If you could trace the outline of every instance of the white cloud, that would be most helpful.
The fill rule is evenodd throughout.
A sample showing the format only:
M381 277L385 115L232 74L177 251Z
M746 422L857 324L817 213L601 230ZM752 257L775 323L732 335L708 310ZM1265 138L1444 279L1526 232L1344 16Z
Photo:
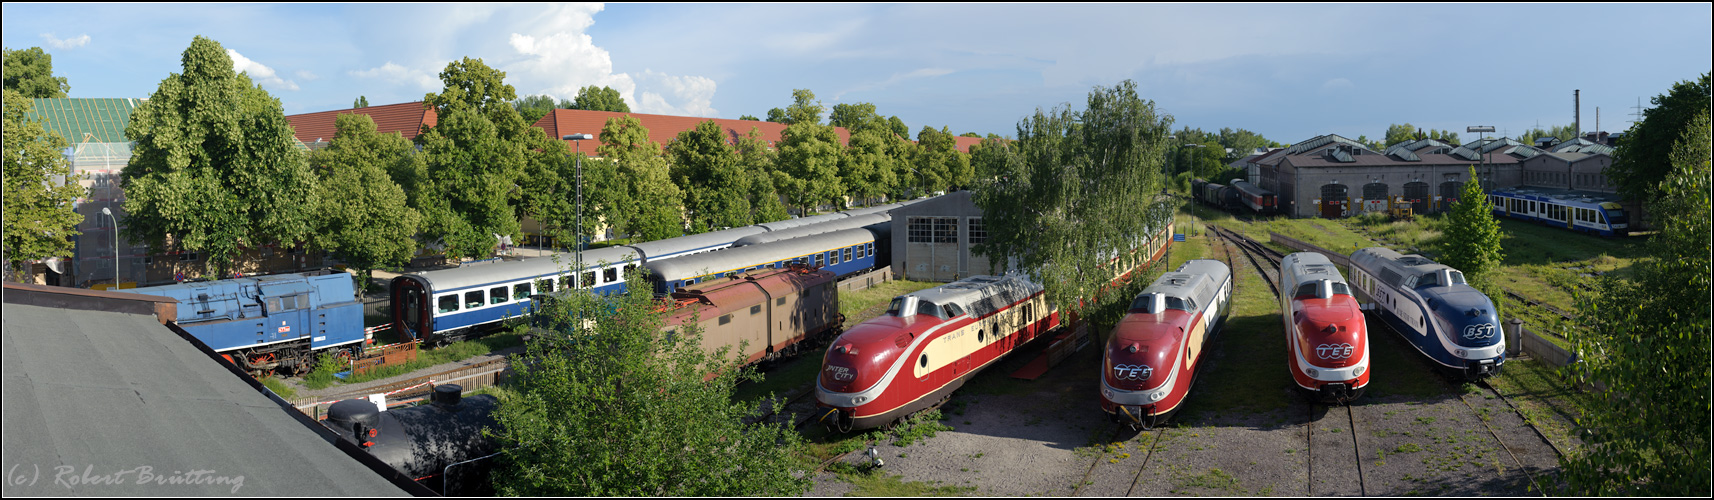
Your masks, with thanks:
M597 45L587 31L594 23L593 16L605 7L599 4L561 4L546 6L544 12L519 13L514 17L531 21L515 25L507 44L521 59L501 66L507 73L507 80L517 89L519 96L543 94L566 100L574 99L581 87L593 86L614 88L636 112L699 116L717 116L711 105L716 86L714 79L692 75L673 75L645 70L643 75L615 72L611 52ZM544 7L531 6L525 8L540 9Z
M57 49L70 49L80 47L89 43L91 37L86 34L66 39L58 39L51 33L44 33L39 36L50 46Z
M298 79L302 79L308 81L313 81L319 79L320 77L314 73L307 70L298 70L293 73Z
M444 86L433 73L422 70L413 70L390 61L381 66L367 70L348 72L353 76L361 78L377 78L395 84L409 84L413 83L426 90L434 91Z
M227 52L234 64L234 70L238 72L247 72L253 81L262 85L283 90L298 91L299 87L293 81L281 79L273 69L245 57L236 51L228 48Z

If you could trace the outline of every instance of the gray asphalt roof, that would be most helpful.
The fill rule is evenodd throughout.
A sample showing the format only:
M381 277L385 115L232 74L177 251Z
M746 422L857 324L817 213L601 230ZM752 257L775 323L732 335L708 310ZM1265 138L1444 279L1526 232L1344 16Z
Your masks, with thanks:
M4 388L3 459L9 474L1 491L7 496L398 496L406 493L340 450L276 403L149 315L57 308L5 303L0 368Z

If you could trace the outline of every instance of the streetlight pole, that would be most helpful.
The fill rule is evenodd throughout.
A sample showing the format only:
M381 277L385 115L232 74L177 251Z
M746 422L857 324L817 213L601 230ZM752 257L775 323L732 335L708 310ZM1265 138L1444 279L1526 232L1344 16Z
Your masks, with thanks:
M1485 148L1485 133L1491 133L1495 131L1495 127L1491 126L1469 126L1466 133L1479 133L1481 138L1478 142L1478 148ZM1493 189L1493 173L1489 168L1486 161L1486 153L1478 151L1481 156L1481 163L1484 173L1486 173L1488 178L1488 183L1487 190Z
M115 261L115 277L114 290L118 290L120 282L119 266L118 239L118 231L116 218L108 207L103 207L101 212L109 217L114 226L114 240L113 238Z
M573 278L575 285L579 287L583 286L581 277L583 272L583 264L581 258L581 254L584 246L581 229L581 223L583 208L582 195L582 178L580 140L593 140L593 134L569 134L563 136L561 140L568 140L573 142L577 153L575 158L577 175L576 186L576 223L575 236L577 244L575 251L576 273Z

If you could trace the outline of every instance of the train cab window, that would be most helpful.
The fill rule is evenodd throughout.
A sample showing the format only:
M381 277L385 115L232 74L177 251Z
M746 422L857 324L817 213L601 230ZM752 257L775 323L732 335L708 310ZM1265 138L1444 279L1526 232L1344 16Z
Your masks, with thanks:
M1153 311L1154 294L1139 294L1134 300L1130 306L1130 310Z
M520 283L513 286L513 298L516 300L523 300L528 298L531 291L530 283Z
M489 298L490 304L499 304L507 302L509 299L506 292L507 292L506 287L502 286L503 287L496 287L489 290Z
M964 314L964 311L961 306L955 303L945 305L943 308L947 317L956 317Z
M443 313L456 312L459 308L458 297L455 295L446 295L437 299L437 306L438 312Z
M1438 286L1442 285L1436 273L1430 272L1431 273L1426 273L1420 276L1417 281L1417 285L1423 287Z
M1192 306L1183 298L1171 296L1165 296L1165 309L1174 309L1186 311L1192 311Z
M1321 296L1322 288L1320 287L1321 281L1312 281L1300 284L1294 293L1294 299L1317 298L1328 298Z
M853 260L853 249L848 247L848 248L843 249L843 261L849 262L849 261Z
M464 307L468 309L473 308L481 307L484 301L483 292L479 290L465 293L464 298Z
M1466 283L1464 276L1461 271L1448 271L1449 285L1465 285Z
M1346 283L1335 282L1331 284L1332 295L1344 295L1351 296L1352 294L1349 287Z
M603 283L615 283L618 279L618 267L608 268L603 272Z
M917 312L918 315L924 315L933 316L939 318L944 318L942 310L938 305L931 302L923 301L919 301Z

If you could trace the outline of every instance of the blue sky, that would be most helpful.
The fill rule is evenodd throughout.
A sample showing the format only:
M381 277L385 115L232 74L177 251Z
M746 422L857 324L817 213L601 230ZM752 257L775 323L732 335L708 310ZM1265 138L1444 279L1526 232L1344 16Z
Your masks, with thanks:
M915 130L946 125L954 131L1015 135L1019 118L1065 103L1080 109L1090 89L1129 79L1180 127L1245 128L1286 144L1327 133L1378 138L1392 122L1462 132L1468 125L1492 125L1513 137L1531 127L1572 123L1574 89L1581 89L1584 130L1594 130L1598 106L1601 130L1623 131L1638 103L1711 70L1711 4L764 4L5 4L2 37L6 48L42 47L52 55L56 74L69 78L72 97L147 97L171 71L194 35L209 36L237 55L234 63L281 100L287 114L347 108L361 94L373 105L412 101L441 87L435 75L450 61L469 55L505 71L520 95L547 94L566 99L587 84L618 88L637 112L732 118L789 105L792 89L810 88L824 104L872 102L883 115L897 115Z

